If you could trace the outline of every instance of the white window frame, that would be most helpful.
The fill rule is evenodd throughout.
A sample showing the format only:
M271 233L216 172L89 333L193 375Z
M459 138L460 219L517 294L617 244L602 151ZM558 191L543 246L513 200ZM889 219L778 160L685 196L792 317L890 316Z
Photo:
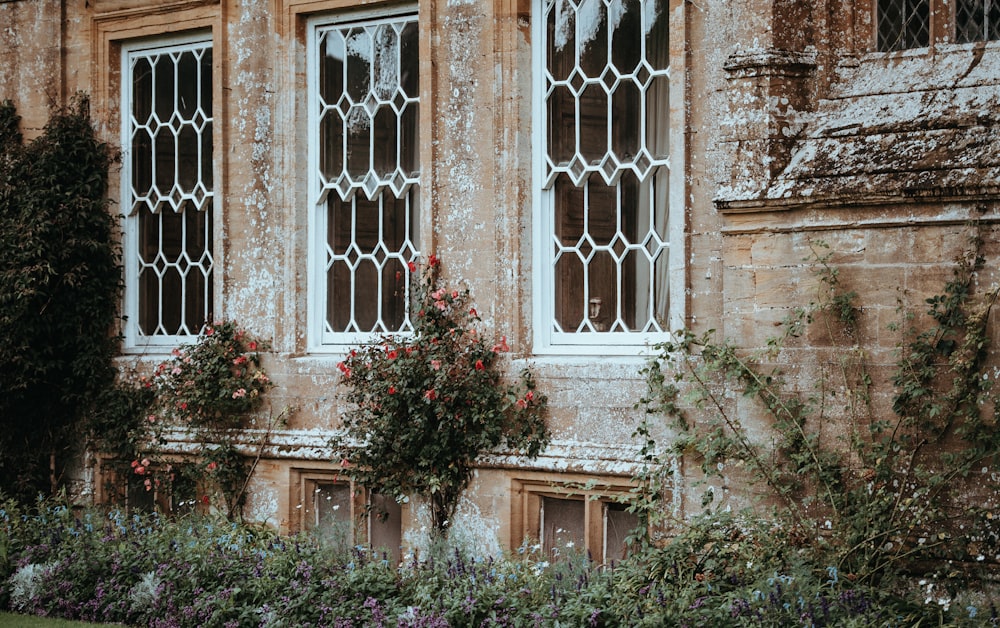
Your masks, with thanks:
M215 74L214 45L212 33L208 31L199 31L194 33L166 36L123 43L121 47L120 66L121 140L122 162L120 192L121 219L123 228L123 257L124 277L123 306L125 314L124 335L124 351L131 352L152 350L162 351L194 341L202 329L195 330L190 334L143 335L139 327L139 265L136 259L140 242L138 216L131 214L132 194L131 114L133 99L133 83L130 68L131 58L145 52L165 52L204 47L213 50L213 111L207 113L212 124L213 142L212 168L213 184L206 196L212 203L212 228L217 234L221 210L218 197L213 190L220 184L217 160L218 132L214 122L216 105L218 78ZM217 309L219 305L217 268L219 268L216 242L213 236L213 250L209 251L211 271L211 285L209 289Z
M319 88L318 31L324 27L397 21L401 18L411 18L418 23L418 8L416 4L406 4L386 9L361 9L314 16L306 20L306 64L307 86L305 98L308 110L307 152L308 166L308 208L307 333L307 352L317 354L342 354L351 347L371 341L378 336L378 332L329 332L326 328L326 313L328 284L325 271L328 217L320 170L320 154L319 111L316 103ZM409 226L414 261L420 254L420 224L423 208L418 206L415 218ZM416 203L420 202L421 175L419 171L414 181L406 183L408 189L415 190L414 196ZM365 183L355 182L355 194L367 200ZM395 335L404 335L411 332L403 330L391 332ZM409 274L402 279L409 291ZM416 100L418 107L422 104L418 95ZM418 139L421 134L418 115ZM370 201L380 198L377 193ZM425 165L421 164L417 167L422 171ZM387 185L390 195L393 188Z
M666 286L668 305L662 332L612 332L602 333L557 331L553 329L555 318L555 278L551 240L554 229L554 184L545 189L551 175L547 175L547 112L544 98L547 36L542 0L533 0L532 8L532 99L533 139L532 146L533 263L536 270L533 274L533 353L541 355L611 355L630 356L645 353L650 345L668 340L672 331L683 325L686 306L684 287L686 282L685 191L688 186L684 179L684 134L681 130L686 122L686 108L683 60L671 54L669 60L670 71L669 88L670 110L667 115L669 139L669 158L668 171L666 252L668 266ZM669 14L670 38L683 40L683 1L663 0ZM594 180L601 181L601 173L592 174Z

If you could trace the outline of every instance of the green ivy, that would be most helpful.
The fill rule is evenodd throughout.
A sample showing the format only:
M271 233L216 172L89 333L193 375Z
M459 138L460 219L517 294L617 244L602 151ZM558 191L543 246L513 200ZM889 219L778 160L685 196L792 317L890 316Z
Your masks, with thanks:
M23 499L30 499L38 492L52 492L63 482L66 466L79 444L80 425L95 406L96 400L112 385L115 375L112 361L118 341L111 333L116 317L121 280L119 240L107 197L108 169L113 160L113 151L98 139L91 124L88 98L79 95L68 108L54 113L40 136L24 146L18 127L19 119L11 102L0 105L0 383L0 487Z
M491 344L477 332L478 312L470 305L469 291L447 288L440 279L437 259L432 255L427 266L414 284L413 334L388 336L352 351L339 366L344 387L343 398L351 405L344 415L344 425L354 443L336 442L354 477L372 490L401 499L415 494L430 499L434 529L444 534L461 493L471 479L472 470L480 456L503 445L532 458L547 444L549 436L544 421L548 398L537 390L531 372L525 369L513 384L503 380L500 356L509 350L505 338Z

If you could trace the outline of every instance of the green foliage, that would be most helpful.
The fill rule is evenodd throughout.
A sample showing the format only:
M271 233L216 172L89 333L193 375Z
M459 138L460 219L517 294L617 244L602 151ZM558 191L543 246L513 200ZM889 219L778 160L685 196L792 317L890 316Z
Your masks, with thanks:
M504 339L494 345L486 341L474 327L481 320L469 300L468 290L447 289L440 280L437 260L432 256L426 269L414 283L413 334L389 336L355 350L339 365L344 386L343 398L352 406L344 413L344 426L357 445L345 450L343 457L350 462L350 471L364 486L399 499L415 494L431 499L434 529L444 532L462 490L467 486L478 457L503 445L531 458L537 455L549 440L544 421L547 398L537 390L530 371L524 370L513 385L502 380L499 355L509 350Z
M237 517L245 500L247 486L263 448L272 431L284 418L286 412L268 416L256 457L247 457L239 451L244 432L261 408L266 394L274 386L261 365L261 352L267 350L267 345L233 321L225 320L206 326L195 345L173 349L171 359L158 365L149 384L152 400L150 413L141 415L139 437L129 430L121 442L134 446L132 466L133 472L145 476L147 489L179 472L190 474L189 479L207 489L213 486L221 498L229 518ZM180 465L156 464L168 442L165 430L177 428L187 430L198 449L195 461ZM156 477L156 468L162 468L161 477ZM153 456L152 464L142 456ZM126 420L119 429L129 425ZM146 387L143 379L140 390Z
M249 415L260 407L264 395L273 385L260 365L260 352L267 348L250 333L242 329L233 321L222 321L206 327L195 344L190 347L173 349L171 360L158 365L152 382L156 391L158 418L173 420L195 428L221 429L245 427L245 422Z
M791 538L800 538L806 564L831 566L855 582L885 587L898 586L906 575L944 569L953 580L962 574L953 561L973 565L1000 553L1000 542L990 505L969 505L962 497L978 489L973 475L994 467L1000 454L1000 431L996 430L999 400L990 390L988 319L998 290L974 297L975 276L984 263L976 237L970 253L960 257L942 295L928 299L930 328L910 331L910 340L901 343L894 381L894 418L880 418L872 403L872 381L864 358L870 352L856 343L857 294L844 290L823 243L814 243L812 260L823 286L819 300L796 312L764 349L753 353L726 341L716 342L712 331L699 336L684 331L663 346L646 373L651 392L644 401L649 413L668 415L678 433L675 451L700 461L705 476L723 475L726 469L740 468L741 479L765 485L779 524L786 527ZM775 359L787 344L822 319L830 338L843 341L833 373L828 364L813 391L796 391ZM734 392L757 400L770 422L768 436L747 429L729 402ZM841 421L849 430L841 440L820 440L818 426L831 419ZM841 413L832 412L837 388L845 391Z
M956 598L924 582L916 604L889 590L850 581L833 566L815 569L801 557L801 546L781 526L719 513L696 519L665 549L649 549L609 568L599 568L584 555L567 556L552 565L528 546L496 558L443 549L419 560L415 555L396 567L382 553L363 547L335 548L309 536L282 537L266 527L192 516L177 519L91 510L75 511L60 502L46 501L29 508L8 501L0 505L0 607L26 613L156 628L199 626L383 626L439 628L450 626L814 626L972 626L996 623L998 615L988 602L969 596Z
M53 113L41 136L24 146L17 130L18 120L12 103L0 105L0 382L0 486L22 499L31 499L39 491L54 491L77 442L77 428L114 380L112 361L118 342L110 333L116 316L121 278L117 235L107 202L107 176L113 157L110 147L98 140L90 121L88 99L80 95L68 109Z

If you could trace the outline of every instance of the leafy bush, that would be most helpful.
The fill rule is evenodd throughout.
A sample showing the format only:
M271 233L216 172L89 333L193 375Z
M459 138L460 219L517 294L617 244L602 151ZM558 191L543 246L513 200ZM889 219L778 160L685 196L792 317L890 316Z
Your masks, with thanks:
M671 451L699 463L707 482L736 470L738 482L750 482L773 506L764 516L783 528L807 567L827 565L852 582L882 589L909 586L914 578L934 580L949 591L943 599L974 584L1000 553L1000 540L989 495L977 505L978 478L995 468L1000 456L1000 433L996 429L1000 399L991 388L989 313L1000 292L996 287L981 297L975 295L976 278L984 263L978 234L974 234L970 251L957 259L953 276L940 295L927 299L929 323L905 331L894 376L891 408L877 405L866 358L873 351L858 344L856 294L845 290L821 243L815 243L812 258L822 289L820 300L794 312L779 335L755 351L705 333L677 332L675 341L663 344L646 371L651 393L645 401L650 414L670 417L677 436ZM813 390L803 390L787 377L778 355L811 325L826 322L825 335L838 347L838 363L814 366L821 375ZM766 420L750 428L731 404L739 395L756 401ZM821 439L818 425L841 419L846 437ZM710 489L702 502L709 507L715 495Z
M190 474L189 479L203 488L203 499L209 499L209 492L217 491L223 502L228 517L233 518L241 512L249 479L259 458L248 458L239 451L243 429L249 427L254 414L260 410L266 393L274 386L261 364L261 353L268 345L230 319L207 325L195 344L174 349L170 360L160 364L148 384L152 397L149 413L141 423L140 437L129 436L136 449L131 465L134 474L145 475L147 489L159 482L171 479L177 472ZM170 428L182 428L189 431L198 447L195 458L178 465L161 464L163 478L157 477L147 457L162 458L162 450L170 445L163 431ZM264 431L264 442L286 414L269 415Z
M998 623L995 609L984 600L926 598L926 584L904 593L849 581L832 566L817 567L783 529L745 518L718 514L696 519L667 547L641 553L609 568L599 568L582 555L567 555L557 563L544 562L536 548L524 547L503 557L474 556L443 548L393 566L382 552L363 547L337 549L309 536L281 537L268 528L194 516L169 521L154 514L125 516L122 512L75 511L57 502L40 502L30 509L7 501L0 508L0 606L28 613L159 628L197 626L392 626L415 627L474 626L840 626L982 625Z
M114 379L113 359L118 343L111 333L116 318L121 277L117 234L107 200L108 169L114 157L109 147L98 139L90 121L88 100L81 96L67 109L53 114L40 137L23 146L14 107L9 101L0 105L0 382L0 488L30 502L39 491L51 493L62 483L64 470L77 445L79 425Z
M344 426L357 445L343 451L343 458L350 461L350 473L368 488L400 499L416 493L430 499L434 529L444 532L459 497L471 478L473 466L483 453L504 446L534 458L547 443L549 437L544 421L547 398L536 390L532 375L526 368L513 385L502 378L499 357L509 349L505 338L491 344L477 332L478 312L470 304L469 290L448 289L440 280L438 260L432 255L414 288L413 334L390 335L352 351L340 365L345 399L352 405L344 414ZM417 270L411 261L411 273Z

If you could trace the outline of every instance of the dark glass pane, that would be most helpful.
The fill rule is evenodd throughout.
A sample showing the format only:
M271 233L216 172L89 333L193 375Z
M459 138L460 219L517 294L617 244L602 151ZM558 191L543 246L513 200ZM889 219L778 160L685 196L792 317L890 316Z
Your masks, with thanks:
M927 46L929 41L929 0L878 0L876 11L877 47L879 51L885 52Z
M382 295L382 319L387 331L394 332L400 330L405 320L406 308L406 289L407 269L399 259L391 258L386 263L382 271L381 283Z
M613 95L612 110L612 130L613 152L621 163L630 163L639 151L639 147L641 119L641 95L638 87L631 80L626 80L619 84Z
M642 29L642 12L639 0L613 0L610 13L619 16L617 22L611 24L612 29L610 35L611 41L612 63L618 70L620 74L632 74L640 63L641 55Z
M200 92L202 113L207 117L213 117L213 93L212 70L212 61L213 57L211 48L206 48L201 52L200 71L200 82L201 88Z
M584 303L585 297L583 289L584 267L582 260L573 251L565 251L556 261L554 270L555 278L555 318L561 330L567 332L576 332L583 321L586 309Z
M138 58L132 67L132 114L138 124L143 125L148 123L152 110L153 86L152 67L148 58Z
M626 538L639 527L639 519L637 514L628 512L625 504L613 503L606 503L605 508L605 536L606 542L604 556L605 563L617 562L622 560L626 555Z
M199 107L198 91L200 83L198 61L193 52L188 51L180 54L177 64L177 110L182 120L191 121ZM208 115L211 115L209 110Z
M343 171L343 144L344 140L343 129L343 120L335 110L327 110L320 121L320 168L326 181L335 181Z
M569 553L586 552L585 520L585 504L584 500L565 499L553 497L542 497L541 536L544 552L552 558Z
M177 140L178 161L177 165L178 175L178 183L182 192L191 193L199 180L200 168L200 139L196 130L191 125L185 125L180 129Z
M576 15L571 3L555 1L551 4L546 19L548 39L547 59L549 72L556 81L566 80L575 68L575 33Z
M599 163L608 152L608 121L610 116L608 95L600 84L592 84L587 86L580 96L580 151L585 161L591 164Z
M581 11L586 7L586 19L581 19L579 10L577 14L577 40L580 55L579 66L587 78L596 78L600 77L608 63L608 36L607 9L602 1L581 2Z
M212 137L213 127L212 123L208 123L203 130L201 138L201 176L202 182L208 191L212 191L213 187L213 142Z
M400 114L400 149L399 159L401 172L407 176L413 176L417 174L420 166L419 157L419 103L408 103Z
M654 71L665 70L669 67L669 15L667 0L646 0L643 6L650 7L644 10L644 25L646 36L646 60Z
M572 160L576 150L576 101L568 87L557 85L548 100L548 137L549 156L555 165L567 164Z
M135 194L139 196L146 196L150 191L152 184L152 165L153 161L152 148L152 140L146 130L142 129L136 131L132 139L131 156L132 184Z
M393 564L397 564L401 561L402 531L402 514L400 505L393 499L373 492L371 496L371 508L369 521L370 539L370 544L375 550L387 552Z
M175 182L175 170L176 148L175 138L169 127L162 126L154 138L155 154L155 180L157 189L162 197L169 194Z
M170 56L165 54L155 57L154 66L154 111L160 123L167 124L174 113L175 81L175 66Z
M355 319L360 332L376 332L379 319L379 295L377 289L373 289L378 285L379 271L375 264L369 260L361 260L355 272L353 284L353 293L355 313Z
M373 163L375 171L380 177L386 178L391 177L397 167L397 131L398 119L392 108L386 105L381 105L374 118L374 146Z
M344 332L350 330L351 316L351 303L352 299L351 270L343 261L338 260L333 262L327 273L327 306L326 310L327 322L333 332Z
M400 37L400 86L404 94L410 98L419 98L419 61L418 30L416 21L410 21L403 27Z

